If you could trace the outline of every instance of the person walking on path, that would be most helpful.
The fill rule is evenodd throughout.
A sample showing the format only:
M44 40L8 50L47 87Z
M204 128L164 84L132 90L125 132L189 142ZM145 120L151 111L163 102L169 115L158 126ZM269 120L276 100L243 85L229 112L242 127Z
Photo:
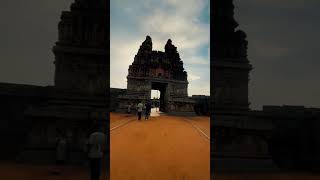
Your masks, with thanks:
M62 135L62 137L57 138L56 147L56 158L57 156L56 163L59 165L63 165L65 163L67 154L67 141L65 135Z
M51 173L56 175L60 175L61 174L63 169L63 165L65 164L67 155L67 140L65 135L66 134L60 131L62 130L58 129L58 133L59 133L58 137L56 139L56 164L57 166L53 168Z
M89 146L88 149L89 149L88 156L90 160L90 172L91 180L98 180L100 179L101 171L101 167L104 148L105 140L106 142L106 137L101 126L96 125L94 128L94 132L89 136L88 145Z
M145 113L145 119L146 121L149 117L151 112L151 105L150 101L148 101L145 106L146 106Z
M130 114L131 112L131 104L129 102L127 109L127 113Z
M140 101L137 106L138 118L138 120L141 120L141 116L143 108L143 105L141 101Z

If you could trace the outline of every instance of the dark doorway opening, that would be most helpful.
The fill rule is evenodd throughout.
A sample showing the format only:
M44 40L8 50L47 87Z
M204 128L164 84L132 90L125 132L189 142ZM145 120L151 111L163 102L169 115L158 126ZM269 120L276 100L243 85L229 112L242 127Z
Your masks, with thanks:
M167 108L166 106L167 104L167 99L166 95L167 83L153 82L152 83L151 89L154 90L158 90L160 94L160 96L158 96L159 99L157 104L159 109L159 111L164 112L166 112ZM151 99L153 99L154 98L151 92Z

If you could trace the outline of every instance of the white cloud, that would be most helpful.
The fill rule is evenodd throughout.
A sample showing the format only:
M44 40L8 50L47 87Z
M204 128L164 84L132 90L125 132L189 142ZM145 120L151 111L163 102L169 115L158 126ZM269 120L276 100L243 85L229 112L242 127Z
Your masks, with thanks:
M209 24L203 24L197 21L194 21L182 16L183 15L169 14L164 11L157 10L151 15L146 18L141 25L142 31L148 33L152 34L152 38L156 40L161 39L166 39L171 38L173 42L178 48L178 50L182 50L187 49L191 50L205 44L209 44L209 35L210 33Z
M133 61L134 57L138 50L141 43L142 42L131 40L126 39L128 40L123 39L120 37L115 37L116 39L115 38L111 36L110 57L110 83L111 87L124 88L126 88L126 84L127 80L126 77L128 72L128 68L129 66Z
M193 81L201 79L199 78L201 77L193 74L189 74L188 77L188 81Z
M189 96L194 95L210 95L210 82L206 83L201 83L197 84L193 83L189 83L188 90L188 94Z
M187 61L185 61L186 63L184 64L197 65L209 65L210 63L208 59L205 59L201 57L195 56L191 57L193 56L189 57L187 57Z
M184 15L187 19L191 17L192 18L197 17L205 7L208 2L207 0L164 0L163 2L175 9L175 10L177 13L178 14Z

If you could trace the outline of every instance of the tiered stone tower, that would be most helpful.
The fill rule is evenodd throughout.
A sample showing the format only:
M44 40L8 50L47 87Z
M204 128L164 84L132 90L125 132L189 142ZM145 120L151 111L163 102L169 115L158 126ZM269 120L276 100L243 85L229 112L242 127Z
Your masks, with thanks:
M213 76L214 100L214 111L216 112L244 114L249 110L248 93L248 89L249 73L252 68L247 58L247 45L246 34L240 30L235 30L238 24L234 19L234 7L231 0L216 0L213 11L214 22L213 35L213 60L212 64L213 68Z
M128 102L136 104L138 100L151 100L151 89L160 90L160 110L165 112L182 111L193 111L193 101L188 96L188 89L187 73L184 69L182 61L176 47L171 43L173 42L169 39L165 46L165 52L157 51L152 51L152 40L150 36L147 36L145 40L140 47L134 59L133 63L129 67L127 79L128 79L127 86L127 91L126 95L120 97L122 103L120 103L120 108L124 108Z
M107 27L108 20L107 1L103 0L76 0L71 6L71 11L62 12L61 19L59 26L59 39L53 49L55 56L55 88L89 94L104 94L109 87L107 83L108 79L107 74L108 65L107 58L107 51L106 46L109 29Z
M246 140L242 133L247 132L249 106L248 97L248 91L249 73L252 67L249 63L247 56L247 45L246 34L240 30L236 30L238 24L234 18L234 9L233 0L215 0L213 6L213 40L212 44L213 48L213 60L211 64L213 72L213 82L212 86L214 94L213 101L213 120L211 124L214 130L214 139L213 150L215 151L214 155L232 155L241 156L246 153L246 149L241 148L241 143L245 142ZM243 139L239 140L242 136Z
M109 89L108 65L109 65L107 50L108 36L109 28L107 27L109 18L107 7L107 1L103 0L76 0L71 6L71 11L66 12L62 12L61 20L59 24L59 39L53 49L55 56L55 86L46 88L42 102L30 107L25 111L25 115L31 125L23 151L19 157L21 160L32 161L54 161L55 157L55 152L56 138L63 136L67 139L68 153L67 162L74 163L82 163L86 157L85 153L83 149L88 136L92 131L92 126L99 125L107 129L108 119L108 98L107 93Z

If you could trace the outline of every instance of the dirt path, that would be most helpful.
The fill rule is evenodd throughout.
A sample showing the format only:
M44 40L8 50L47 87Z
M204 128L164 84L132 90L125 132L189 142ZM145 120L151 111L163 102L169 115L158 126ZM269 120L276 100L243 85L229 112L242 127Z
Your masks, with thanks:
M192 120L192 124L193 123L199 128L207 135L210 137L210 121L209 117L203 116L196 116L192 117L188 117L188 120Z
M110 150L111 180L134 179L145 180L163 180L168 179L172 180L176 179L191 180L210 180L210 142L204 137L191 125L183 120L183 117L169 116L159 116L157 117L152 117L147 121L135 121L112 131L111 135ZM112 113L111 118L115 118L112 122L121 117ZM209 123L209 118L206 119Z

